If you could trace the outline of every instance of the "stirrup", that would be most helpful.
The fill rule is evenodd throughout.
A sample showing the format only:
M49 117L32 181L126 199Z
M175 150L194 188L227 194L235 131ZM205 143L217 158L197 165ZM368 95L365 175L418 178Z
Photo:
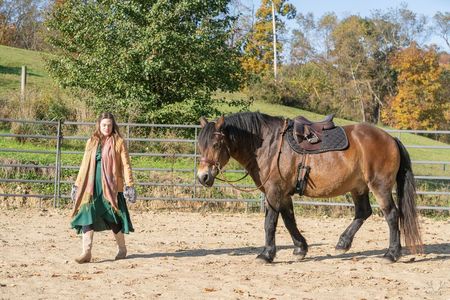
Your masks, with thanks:
M305 137L309 143L314 144L319 142L319 137L314 133L309 134L311 135L305 136Z

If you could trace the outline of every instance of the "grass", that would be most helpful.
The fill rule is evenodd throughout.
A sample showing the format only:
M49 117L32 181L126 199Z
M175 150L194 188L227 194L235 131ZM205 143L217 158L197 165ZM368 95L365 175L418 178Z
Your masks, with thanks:
M319 120L325 117L319 114L298 108L281 105L277 104L273 104L260 101L254 101L249 108L250 111L256 111L270 115L283 117L288 118L293 118L297 116L301 115L311 120ZM227 93L219 92L215 94L215 98L219 99L224 98L232 100L236 100L241 99L248 100L248 98L245 94L240 92L234 93ZM231 107L219 101L217 107L226 114L235 112L235 108ZM336 124L341 126L344 125L354 124L355 122L339 118L335 118L334 120Z
M263 102L259 102L257 101L251 105L250 110L255 111L259 111L263 113L267 113L268 114L281 116L289 118L294 118L301 115L308 119L312 121L318 121L326 117L323 115L296 108L276 104L272 104ZM334 118L335 124L340 126L354 124L355 122L339 118Z
M20 92L21 70L21 66L27 66L27 86L30 88L44 88L53 84L51 79L44 66L43 53L0 45L0 96L13 92Z

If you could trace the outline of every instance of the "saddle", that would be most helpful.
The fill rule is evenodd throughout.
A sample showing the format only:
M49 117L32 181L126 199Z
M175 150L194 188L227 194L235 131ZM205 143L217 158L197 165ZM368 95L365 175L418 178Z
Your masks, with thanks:
M333 123L334 114L330 114L320 121L316 122L311 121L301 115L289 121L287 132L287 139L289 144L293 150L299 153L318 153L335 150L342 150L348 147L348 141L345 132L342 127L335 126L334 121Z
M348 146L348 140L344 129L335 125L333 121L334 114L330 114L320 121L316 122L311 121L302 116L298 116L292 120L289 120L287 128L285 132L288 143L295 152L302 154L302 160L298 166L298 177L294 192L301 196L304 194L307 184L311 167L306 164L306 154L312 154L330 151L345 150Z
M316 122L311 121L302 116L299 116L293 119L293 131L295 135L297 142L300 143L304 140L307 140L310 144L314 144L318 143L322 140L323 130L331 129L336 127L333 121L334 114L329 114L331 115L326 116L324 120Z

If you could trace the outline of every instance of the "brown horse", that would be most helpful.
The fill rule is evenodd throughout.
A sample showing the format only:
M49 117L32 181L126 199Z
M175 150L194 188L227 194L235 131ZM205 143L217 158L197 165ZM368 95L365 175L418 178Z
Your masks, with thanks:
M384 257L393 263L401 257L400 227L404 234L406 246L415 254L422 249L422 245L416 212L414 179L409 155L402 143L382 130L368 124L361 124L344 126L349 144L345 150L310 154L302 161L302 155L293 151L283 137L285 130L284 119L263 114L250 112L233 114L226 117L220 117L216 122L208 122L204 117L200 120L202 128L198 140L199 151L202 155L196 176L202 185L209 187L213 185L215 178L232 157L244 167L257 186L266 195L265 208L265 248L256 258L271 263L276 255L275 234L278 218L280 213L293 241L295 254L301 259L306 255L308 248L307 242L298 229L294 215L292 198L298 178L298 164L303 161L311 168L307 185L303 194L310 197L332 197L351 192L355 207L355 218L340 237L336 247L337 251L346 251L350 249L354 237L364 221L373 213L369 202L369 190L373 193L389 226L389 247ZM391 191L396 183L397 189L398 208L394 202Z

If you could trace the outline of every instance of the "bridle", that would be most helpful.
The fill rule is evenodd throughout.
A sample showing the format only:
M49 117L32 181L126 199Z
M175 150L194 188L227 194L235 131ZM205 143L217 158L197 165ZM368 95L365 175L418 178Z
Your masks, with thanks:
M242 177L236 180L229 180L225 178L220 178L218 175L223 172L222 171L222 166L221 166L219 161L217 160L212 160L208 158L204 157L201 157L199 161L208 164L208 166L213 166L217 168L218 172L215 178L218 180L225 182L229 184L233 187L237 189L242 191L242 190L232 184L232 183L240 181L247 177L249 175L248 172ZM222 144L223 144L223 139L225 135L223 132L217 132L217 131L212 134L215 135L219 136L222 138L218 141ZM230 152L230 150L227 144L225 144L227 153L229 157L231 157Z
M208 164L209 166L213 166L217 168L219 171L220 173L221 169L220 162L215 160L211 160L205 157L201 157L200 159L200 163L201 162Z
M217 168L218 172L218 174L222 171L222 167L219 161L210 159L203 156L200 158L200 162L202 162L208 164L208 166L213 166ZM223 132L217 131L212 134L220 137L219 143L223 144L223 139L225 135ZM227 153L229 157L231 157L230 152L229 146L225 144Z
M218 172L215 178L219 180L227 183L234 188L240 191L245 192L250 192L255 191L261 188L268 180L272 174L273 168L271 168L269 173L265 180L261 184L255 188L251 189L242 189L232 184L232 183L240 181L247 177L249 175L248 171L242 178L235 180L231 181L224 178L217 177L222 172L222 168L219 161L213 160L207 158L202 156L199 161L206 163L210 166L214 166L217 168ZM281 136L279 146L278 144L277 159L277 163L278 171L281 175L279 168L279 161L280 155L285 133L286 133L288 127L288 123L285 118L282 131L280 133ZM223 143L223 137L226 135L222 132L217 131L212 134L221 136L220 143ZM231 157L229 147L225 144L228 156Z

